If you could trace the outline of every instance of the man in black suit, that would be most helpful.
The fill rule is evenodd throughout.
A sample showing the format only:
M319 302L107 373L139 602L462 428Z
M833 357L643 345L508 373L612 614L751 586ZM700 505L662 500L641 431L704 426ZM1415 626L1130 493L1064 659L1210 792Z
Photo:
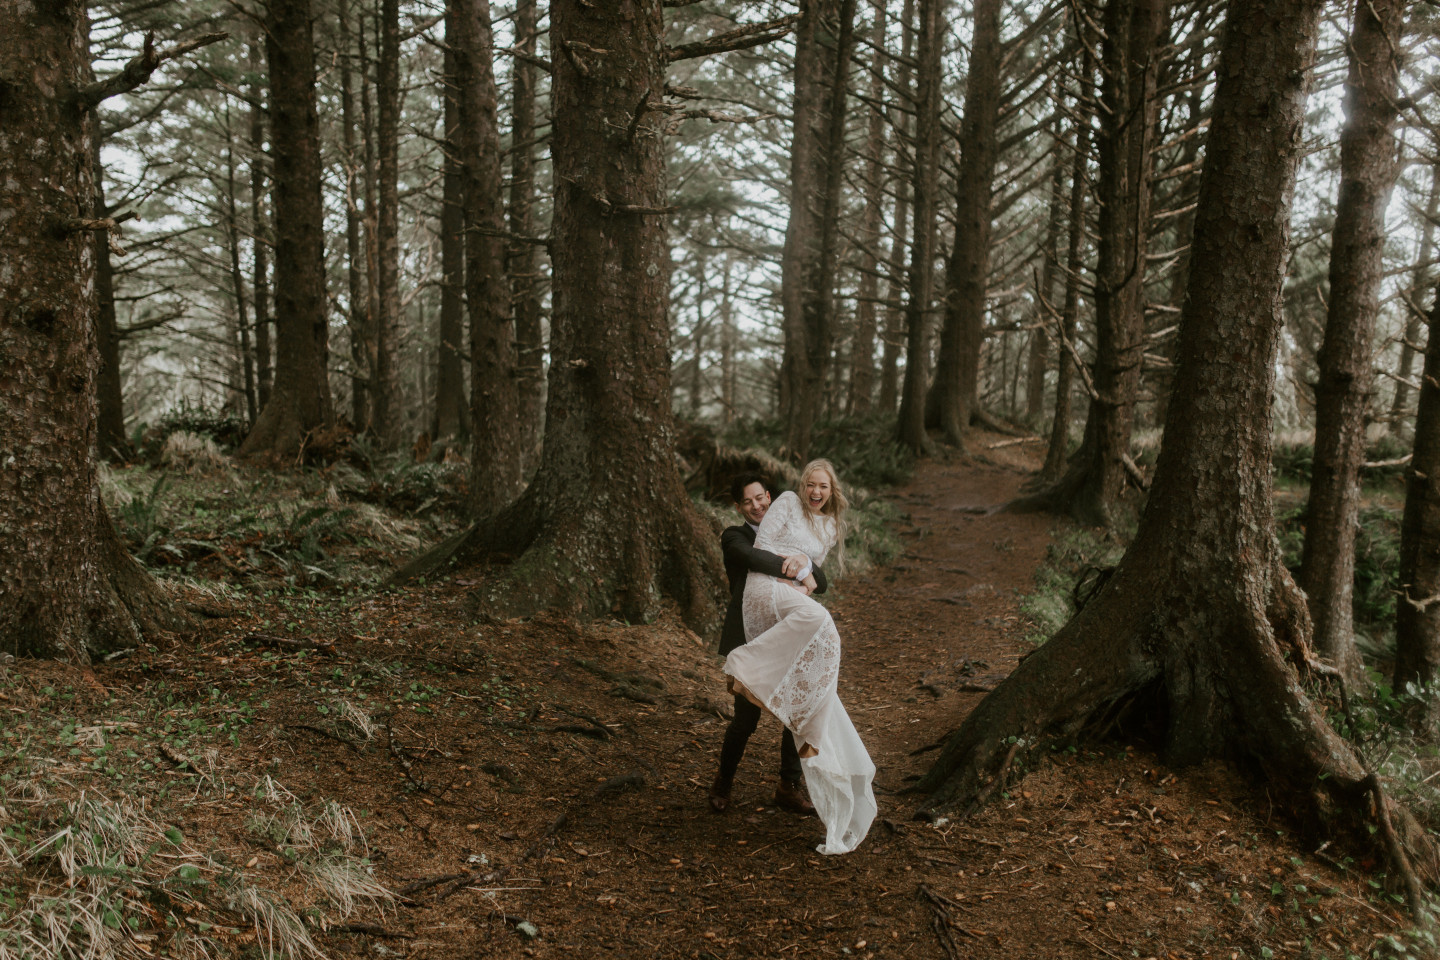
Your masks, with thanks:
M823 571L803 556L787 557L754 548L758 527L773 499L768 481L761 474L751 472L734 477L730 492L744 523L727 528L722 534L721 543L731 595L722 631L719 653L723 656L746 642L742 609L747 576L751 570L792 580L796 589L819 593L827 589ZM729 804L733 779L749 739L757 727L762 711L744 696L735 695L733 718L727 729L722 747L719 772L709 792L709 805L717 814L725 811ZM780 777L773 802L784 809L807 815L815 812L805 793L801 765L792 734L787 728L782 735Z

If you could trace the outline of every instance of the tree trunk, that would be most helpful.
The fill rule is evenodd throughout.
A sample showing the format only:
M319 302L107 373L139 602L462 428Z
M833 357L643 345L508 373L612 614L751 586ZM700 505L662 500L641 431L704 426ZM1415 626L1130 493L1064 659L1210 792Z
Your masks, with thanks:
M462 364L465 357L465 239L464 172L460 149L460 107L452 42L464 32L455 23L460 11L453 2L446 7L447 48L444 53L444 122L443 195L440 221L442 270L439 343L435 400L434 436L437 444L463 449L459 444L469 436L469 415Z
M357 152L356 133L357 112L353 87L354 73L352 66L354 59L364 55L363 44L357 55L351 40L349 0L340 0L338 7L340 62L342 144L344 153L348 309L347 318L351 357L351 424L358 433L370 422L370 404L368 386L369 367L366 347L369 337L369 300L361 230L364 214L361 209L361 159ZM362 69L361 82L365 82Z
M362 12L357 19L357 43L360 67L361 138L363 147L363 167L362 182L364 201L364 215L362 219L362 241L365 257L366 305L364 330L352 330L352 356L357 378L363 378L363 392L352 397L355 422L352 426L357 434L371 434L373 430L373 385L378 365L376 327L380 316L377 199L376 126L371 97L372 86L370 66L373 62L366 34L367 16Z
M1420 706L1415 710L1414 725L1417 733L1433 738L1440 729L1440 700L1434 688L1440 677L1440 335L1440 290L1428 321L1430 330L1417 406L1413 457L1406 474L1406 495L1399 555L1399 579L1401 596L1397 605L1394 689L1398 692L1413 692L1420 695Z
M1068 455L1075 359L1071 352L1077 330L1085 232L1094 66L1091 39L1093 33L1078 16L1073 26L1081 40L1078 89L1075 106L1075 137L1069 197L1065 295L1060 317L1056 323L1058 339L1056 398L1045 462L1036 480L1037 485L1051 485L1063 475Z
M540 264L536 244L523 240L512 240L506 251L506 271L511 286L517 354L518 418L518 442L522 470L529 473L538 457L538 443L541 433L545 381ZM509 196L508 220L510 233L516 237L533 238L537 229L534 208L536 165L536 105L537 71L532 61L516 57L513 64L512 89L511 182ZM532 57L537 53L537 0L516 0L516 49Z
M1042 262L1039 273L1035 325L1030 332L1026 359L1025 418L1028 424L1037 429L1043 415L1045 378L1047 370L1050 339L1046 329L1051 324L1050 309L1054 303L1053 295L1058 267L1058 242L1063 225L1066 197L1064 191L1065 156L1062 146L1062 126L1061 115L1058 110L1052 123L1051 138L1053 156L1046 228L1041 251ZM1068 63L1071 57L1066 54L1061 61ZM1065 53L1073 53L1073 47Z
M1433 254L1434 224L1440 204L1440 164L1432 164L1432 179L1421 227L1421 239L1408 290L1405 295L1403 308L1407 318L1404 330L1394 396L1391 405L1388 430L1393 436L1402 436L1402 425L1408 417L1409 389L1408 384L1412 375L1416 348L1421 332L1423 315L1418 304L1425 290L1430 260Z
M235 315L238 338L239 359L243 374L243 387L247 423L254 424L258 416L258 407L253 354L251 348L251 332L246 305L246 285L241 262L241 244L237 197L237 170L234 156L233 135L230 125L228 100L226 110L226 173L225 192L226 234L231 273L231 280L236 311Z
M472 434L471 481L472 510L480 517L509 505L522 485L515 344L511 310L511 292L505 274L505 222L502 196L497 97L492 68L493 43L488 0L452 0L459 8L454 54L460 106L458 141L464 179L465 278L470 324L472 386L471 407Z
M0 62L6 66L0 93L0 182L7 183L6 225L0 235L0 371L0 577L0 632L7 650L18 655L55 657L83 664L100 652L134 645L155 630L180 628L186 620L121 545L97 490L96 380L99 355L96 339L95 235L73 221L91 217L97 200L97 125L93 109L79 98L79 91L92 81L85 5L74 1L54 4L0 3Z
M434 568L446 558L518 557L481 589L486 607L511 614L553 607L584 616L618 616L637 623L658 615L663 596L676 600L689 623L698 629L715 623L721 565L713 535L690 503L675 464L670 382L666 227L664 186L663 114L647 111L636 120L638 96L658 96L665 82L661 0L624 0L615 8L577 0L558 0L552 5L555 199L552 348L543 453L535 479L516 505L401 570L400 578Z
M96 294L95 334L98 356L96 379L98 415L97 424L97 447L101 457L116 462L123 462L131 452L124 424L122 378L120 363L120 342L114 299L114 282L108 231L97 231L93 234ZM100 138L97 134L92 157L95 198L92 216L97 219L107 218L111 213L104 199L103 169L99 153Z
M1082 523L1109 526L1116 522L1114 511L1125 488L1135 407L1145 341L1143 293L1151 192L1152 140L1158 103L1155 93L1160 41L1169 0L1111 0L1105 9L1099 144L1098 225L1099 236L1095 288L1096 351L1091 374L1096 395L1091 400L1084 439L1065 476L1045 495L1053 509L1065 510Z
M852 339L847 411L852 416L867 414L871 409L875 380L874 344L877 328L877 299L879 291L877 272L886 179L883 160L885 147L884 118L880 104L885 95L884 74L887 58L883 55L886 27L886 13L884 3L878 3L875 8L871 40L873 51L869 95L872 102L867 107L868 124L866 141L865 206L860 229L860 278L857 296L854 334Z
M1295 170L1303 149L1302 126L1321 0L1258 0L1230 7L1197 216L1193 265L1181 332L1174 396L1152 489L1134 541L1104 587L1057 635L1033 653L966 718L918 789L928 794L928 810L968 810L1004 786L1005 775L1055 735L1074 735L1094 720L1111 726L1141 697L1135 716L1160 725L1169 762L1184 764L1211 757L1244 756L1267 776L1267 788L1306 811L1331 802L1362 838L1372 799L1420 856L1419 866L1430 878L1440 874L1432 841L1384 793L1378 781L1307 698L1295 668L1307 665L1309 622L1301 597L1283 566L1272 515L1271 465L1274 365L1283 327L1281 299ZM1386 845L1396 872L1415 876L1399 842Z
M929 313L933 294L934 266L938 211L938 177L940 125L942 30L943 0L919 0L918 90L915 103L917 122L913 149L914 227L905 316L907 331L907 361L897 429L897 441L917 455L925 452L929 445L925 429L925 400L929 370Z
M1398 55L1406 4L1401 0L1369 0L1356 6L1345 100L1347 119L1341 133L1341 174L1329 272L1330 298L1324 341L1317 357L1316 437L1302 561L1297 580L1308 596L1316 652L1340 669L1349 683L1365 683L1364 666L1355 643L1353 622L1354 536L1359 514L1361 466L1365 458L1365 428L1372 390L1372 339L1384 271L1385 213L1398 170L1394 127L1397 119Z
M781 366L781 417L785 426L785 451L796 461L807 458L812 430L824 407L834 334L834 291L839 202L844 164L845 105L854 41L853 24L856 0L801 0L802 19L797 27L794 84L795 96L790 178L790 214L781 261L784 349Z
M721 274L720 311L722 325L721 340L721 383L722 426L729 427L735 418L735 349L738 336L734 321L731 300L731 258L729 253L725 253Z
M374 326L376 363L370 385L373 405L372 426L377 440L383 448L393 449L401 442L399 362L400 317L398 227L398 151L400 100L399 57L399 0L380 0L380 41L376 75L378 182L376 232L378 265L377 284L379 309Z
M323 235L322 170L315 93L316 78L310 0L271 0L266 18L266 45L271 91L270 104L275 210L276 366L271 398L238 452L240 456L293 460L318 443L323 449L335 422L326 368L328 337Z
M910 112L916 104L913 98L911 65L913 42L914 0L905 0L902 15L902 51L896 78L896 99L906 101L890 115L890 125L896 136L895 166L896 170L896 196L892 238L888 261L885 314L878 405L886 415L894 414L899 398L898 360L907 336L904 325L906 315L899 302L905 283L905 258L909 223L910 185L914 175L907 176L907 158L914 156L914 141L910 134Z
M258 41L252 40L247 46L249 68L254 78L250 86L251 101L249 115L252 230L253 292L257 378L257 403L261 412L268 405L272 384L272 357L271 318L269 314L269 238L266 213L265 126L263 64Z
M998 159L997 127L1000 96L1000 0L975 0L970 62L960 140L961 154L956 189L956 222L953 249L947 265L947 286L936 374L926 418L928 425L940 429L946 441L963 449L965 432L977 403L980 355L984 334L991 241L991 204L995 166Z

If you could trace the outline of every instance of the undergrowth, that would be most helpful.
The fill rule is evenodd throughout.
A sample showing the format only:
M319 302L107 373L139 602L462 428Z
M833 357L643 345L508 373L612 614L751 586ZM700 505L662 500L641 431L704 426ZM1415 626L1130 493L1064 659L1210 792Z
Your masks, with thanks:
M842 482L850 486L876 489L904 484L914 473L914 459L895 439L894 416L872 415L825 420L815 424L809 457L830 459L836 466ZM779 420L736 421L723 433L722 442L737 448L755 447L770 451L780 450L784 440L784 423Z

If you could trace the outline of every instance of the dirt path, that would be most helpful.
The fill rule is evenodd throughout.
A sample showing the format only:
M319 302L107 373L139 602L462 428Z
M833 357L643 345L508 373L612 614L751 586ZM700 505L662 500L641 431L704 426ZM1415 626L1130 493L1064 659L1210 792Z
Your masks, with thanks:
M862 848L844 858L819 857L820 824L771 807L780 728L764 720L741 767L730 812L718 817L704 803L725 725L719 661L699 638L673 625L577 624L558 618L475 623L467 598L475 573L405 592L252 611L250 618L216 623L199 642L96 668L96 677L140 720L134 733L116 733L114 749L155 756L145 736L176 717L214 714L246 721L205 749L197 732L185 748L215 764L208 779L159 767L134 786L155 798L163 782L186 787L153 809L300 906L318 895L264 831L263 771L312 811L331 799L362 816L378 878L411 902L358 918L376 926L324 932L323 948L334 956L775 958L820 957L1222 957L1367 955L1375 935L1399 929L1392 911L1371 901L1361 878L1344 878L1291 841L1263 795L1219 769L1173 774L1148 755L1120 746L1057 752L969 822L928 824L910 819L918 798L902 793L936 755L931 750L982 696L965 685L992 686L1031 645L1018 605L1046 551L1052 519L967 512L1012 497L1027 473L1021 447L998 447L981 460L924 464L893 500L905 511L903 557L891 567L841 580L830 603L845 644L840 691L876 763L880 816ZM114 716L116 705L85 693L56 708L39 693L72 681L41 666L9 695L14 709L59 709L75 723ZM334 644L325 657L254 647L249 633L285 631ZM337 719L343 700L384 725L368 743ZM243 931L227 942L238 956L255 947Z

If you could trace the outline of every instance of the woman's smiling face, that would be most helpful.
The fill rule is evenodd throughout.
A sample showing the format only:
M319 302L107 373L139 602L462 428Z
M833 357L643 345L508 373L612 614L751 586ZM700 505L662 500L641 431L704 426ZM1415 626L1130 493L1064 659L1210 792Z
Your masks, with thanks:
M829 501L832 493L833 480L827 471L822 468L818 468L811 471L804 479L802 486L802 497L808 509L814 513L821 513Z

